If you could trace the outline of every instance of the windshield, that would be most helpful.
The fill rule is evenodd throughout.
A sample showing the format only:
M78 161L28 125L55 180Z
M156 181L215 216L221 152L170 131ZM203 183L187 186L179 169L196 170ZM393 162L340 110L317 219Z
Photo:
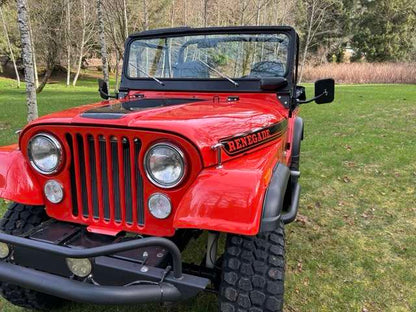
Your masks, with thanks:
M162 38L140 39L133 41L129 47L127 73L130 78L184 78L211 79L222 78L234 83L234 79L254 79L266 77L282 77L286 75L288 57L289 37L284 34L215 34L211 35L198 35Z

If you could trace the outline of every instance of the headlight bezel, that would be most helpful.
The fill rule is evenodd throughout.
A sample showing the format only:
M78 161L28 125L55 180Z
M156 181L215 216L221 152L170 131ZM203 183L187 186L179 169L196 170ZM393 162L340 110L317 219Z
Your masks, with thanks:
M184 152L176 145L169 142L159 142L150 146L147 150L144 157L143 163L146 175L150 182L156 186L163 189L171 189L176 187L182 183L186 175L187 169L187 161ZM173 183L168 184L160 182L151 172L150 165L148 160L150 153L153 149L161 146L169 148L173 150L179 154L182 166L182 173L180 177Z
M53 135L43 132L41 132L34 135L29 139L27 147L27 153L29 160L30 163L33 169L35 169L38 173L49 176L55 174L60 171L62 167L64 154L63 153L63 149L62 145L58 139ZM48 171L41 169L36 163L33 158L32 151L32 142L38 137L43 137L50 141L56 148L58 152L58 160L56 166L52 169Z

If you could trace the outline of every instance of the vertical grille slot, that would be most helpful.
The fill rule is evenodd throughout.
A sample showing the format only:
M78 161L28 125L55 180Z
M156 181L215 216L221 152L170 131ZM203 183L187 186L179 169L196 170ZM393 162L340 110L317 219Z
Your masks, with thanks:
M74 161L75 158L73 144L72 136L68 134L67 133L66 137L71 153L71 159L70 170L71 194L72 208L72 212L74 216L78 216L79 211L78 210L78 199L76 183L76 179Z
M103 197L103 210L104 218L107 222L108 221L110 220L110 210L109 195L110 197L109 191L108 168L107 156L106 149L106 142L104 137L100 135L99 139L99 143L100 163L100 169L102 176L102 185L101 185Z
M139 153L141 148L141 143L138 139L134 139L134 165L136 180L136 199L137 197L136 207L138 220L138 224L140 225L144 225L144 209L143 200L141 200L143 197L143 183L142 178L140 174L138 161L139 157Z
M111 169L113 174L113 181L114 201L115 213L114 213L116 222L120 222L121 220L121 206L120 208L121 201L119 185L120 185L119 180L119 166L118 149L117 138L113 137L110 142L111 147L112 161L112 165Z
M70 166L72 213L75 217L111 222L122 225L144 225L143 183L139 168L138 161L141 145L140 140L116 135L105 136L101 135L97 136L79 133L72 135L68 133L66 139L70 150L72 162Z
M83 139L82 135L78 134L76 136L76 140L77 144L76 149L78 152L78 161L79 167L80 181L77 181L77 183L80 183L81 192L82 196L82 212L84 217L88 218L89 213L88 210L88 192L86 184L86 170L85 163L84 158L85 160L85 155L83 145L84 147Z
M94 219L99 219L98 194L97 185L98 183L96 165L96 153L94 144L94 140L93 136L89 135L88 135L87 139L88 139L89 158L90 178L92 201L92 210Z
M127 138L122 138L123 154L124 185L125 199L125 205L126 209L125 214L125 219L128 224L132 224L133 219L132 194L131 167L130 150L130 146L129 142Z

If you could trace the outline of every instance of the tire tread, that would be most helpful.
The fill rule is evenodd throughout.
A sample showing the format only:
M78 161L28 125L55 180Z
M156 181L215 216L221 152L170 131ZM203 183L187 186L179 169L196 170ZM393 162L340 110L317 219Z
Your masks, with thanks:
M17 235L23 235L31 231L48 218L44 209L42 206L33 206L14 203L9 205L9 207L0 222L0 231L8 234ZM48 311L61 305L64 301L62 299L35 291L17 286L6 282L0 282L0 291L2 296L11 303L13 304L27 309Z
M283 307L284 281L284 252L285 250L284 227L281 221L278 227L275 231L265 233L261 233L256 236L250 236L228 235L226 245L224 256L222 278L219 297L219 309L223 312L252 311L277 312L282 311Z

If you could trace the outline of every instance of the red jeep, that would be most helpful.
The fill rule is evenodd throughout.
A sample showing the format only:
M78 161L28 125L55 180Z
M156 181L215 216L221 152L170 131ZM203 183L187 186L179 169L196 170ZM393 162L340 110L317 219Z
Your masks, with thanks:
M13 201L0 224L0 275L2 295L12 303L26 308L49 309L67 300L101 304L133 304L151 302L173 302L189 298L204 290L218 293L220 311L282 311L284 276L284 225L294 220L297 214L300 189L298 182L300 145L303 135L303 120L298 116L299 104L309 102L330 103L334 96L334 81L330 78L315 83L315 97L307 102L304 87L297 86L298 36L291 27L226 27L221 28L179 28L147 31L131 35L127 40L120 91L112 100L105 82L100 81L100 93L104 101L44 116L26 126L20 134L19 144L0 148L0 197ZM181 254L191 240L207 231L206 253L198 258L199 264L183 263ZM217 245L220 233L226 234L225 252L219 254Z

